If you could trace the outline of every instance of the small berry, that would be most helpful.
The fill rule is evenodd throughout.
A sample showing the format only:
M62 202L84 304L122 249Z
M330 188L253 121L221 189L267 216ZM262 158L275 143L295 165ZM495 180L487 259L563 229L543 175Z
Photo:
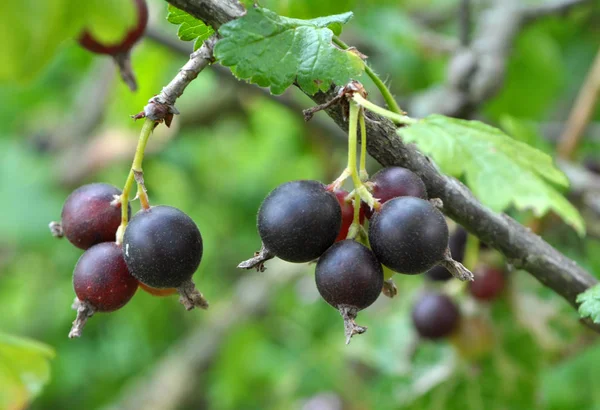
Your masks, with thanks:
M413 308L412 313L412 321L419 335L424 338L434 340L443 338L448 336L458 327L460 320L460 312L457 306L448 296L438 293L425 293L418 299Z
M501 270L490 267L484 267L475 271L475 280L469 284L469 293L475 298L482 301L490 301L496 298L501 294L505 287L505 278L504 274Z

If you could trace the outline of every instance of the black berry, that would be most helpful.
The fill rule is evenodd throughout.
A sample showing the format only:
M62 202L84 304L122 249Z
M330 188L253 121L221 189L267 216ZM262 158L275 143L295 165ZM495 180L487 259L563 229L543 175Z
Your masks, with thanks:
M428 201L413 197L399 197L386 202L379 211L374 214L369 227L369 240L373 251L380 262L396 272L407 274L414 274L426 271L444 259L445 252L448 245L448 228L443 215Z
M202 238L199 229L191 218L178 209L168 206L154 206L147 210L142 210L133 217L126 229L123 241L123 254L130 271L139 281L153 288L177 288L190 279L198 267L202 258L203 246Z
M327 303L339 310L344 318L345 322L347 341L353 334L362 333L367 329L354 324L354 320L358 312L373 304L381 292L383 284L383 269L373 252L363 245L353 240L344 240L334 244L320 257L316 267L315 278L318 291Z
M421 337L434 340L446 337L456 330L460 320L460 313L456 304L447 295L436 293L425 293L418 299L413 308L412 313L412 320L416 330Z
M258 230L265 248L281 259L291 262L309 262L321 256L334 242L340 231L342 218L341 208L335 195L327 190L324 184L317 181L303 180L285 183L276 188L265 198L259 210L257 220Z

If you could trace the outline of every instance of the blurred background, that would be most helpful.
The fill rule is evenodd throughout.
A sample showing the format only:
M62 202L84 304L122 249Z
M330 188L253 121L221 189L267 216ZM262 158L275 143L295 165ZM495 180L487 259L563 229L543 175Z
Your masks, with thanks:
M167 2L148 0L151 12L148 35L132 53L140 89L134 95L120 81L110 58L94 56L69 40L40 75L27 84L0 83L0 321L0 408L13 409L258 409L262 410L467 409L600 409L600 394L594 382L600 378L600 339L580 324L575 310L524 272L512 270L495 251L471 244L468 263L472 269L501 269L507 282L500 296L490 302L478 301L458 282L432 282L425 275L394 277L399 293L393 300L383 296L359 316L357 322L370 328L346 347L340 315L320 298L314 284L314 266L270 261L264 274L235 269L261 245L255 226L256 212L265 195L279 184L294 179L334 180L346 164L345 136L322 112L306 125L300 111L313 103L294 88L277 97L238 81L220 66L205 70L176 103L180 113L170 128L159 126L150 141L143 171L152 204L169 204L187 212L199 226L205 241L204 257L194 281L211 303L211 310L186 312L174 297L157 298L139 291L127 306L113 314L98 314L91 319L81 340L66 338L73 318L71 273L81 251L49 235L48 222L59 219L62 203L73 189L90 181L124 185L141 126L128 117L140 111L150 97L158 93L185 62L193 45L177 40L177 27L166 22ZM596 1L563 15L546 16L523 26L510 49L503 86L471 110L467 116L482 119L555 156L572 107L592 67L600 42L600 10ZM428 97L447 81L448 64L461 38L461 0L345 0L337 2L264 0L260 4L288 17L307 18L353 10L355 15L341 37L369 57L368 63L389 82L402 107L417 117L428 112ZM600 110L597 106L575 146L563 159L574 186L569 197L586 218L588 235L582 239L552 215L537 222L524 212L511 214L536 229L548 242L600 277L600 176L591 171L600 164ZM426 287L450 293L463 312L462 328L452 337L438 342L419 341L409 318L412 305ZM493 1L473 1L471 7L472 26ZM373 174L379 167L372 161L368 169Z

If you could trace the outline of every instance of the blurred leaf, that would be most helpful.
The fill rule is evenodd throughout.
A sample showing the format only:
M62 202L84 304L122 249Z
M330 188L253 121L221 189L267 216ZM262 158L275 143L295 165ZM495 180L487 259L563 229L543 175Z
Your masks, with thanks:
M581 304L579 305L579 313L582 318L591 318L594 323L600 323L600 285L596 285L593 287L588 289L582 293L577 296L577 303Z
M12 1L0 1L0 14L4 22L0 27L0 35L3 40L3 45L0 49L0 81L10 81L29 82L39 74L53 58L61 44L66 40L76 38L84 28L87 28L104 41L115 41L124 35L134 20L132 3L128 1L114 0L92 0L84 2L76 0L25 0L20 2Z
M208 26L201 21L192 16L186 12L179 9L169 4L168 8L168 12L167 20L173 24L179 25L178 34L177 32L179 38L184 41L190 41L195 40L194 46L194 50L197 50L208 37L215 33L212 27Z
M26 407L28 403L40 393L43 387L50 380L50 369L49 360L54 357L54 351L46 345L30 340L0 333L0 387L0 409L18 409Z
M519 119L510 115L503 115L500 119L501 128L509 135L518 140L549 154L552 154L554 150L552 146L541 134L536 123Z
M309 20L294 19L280 16L269 10L261 8L250 8L244 17L221 26L219 32L223 38L215 45L215 55L222 64L229 67L236 76L242 79L246 79L263 87L270 87L273 94L280 94L296 81L303 90L311 95L329 89L331 83L345 84L349 79L360 76L364 69L364 62L355 53L341 50L331 43L333 34L341 31L342 25L350 20L352 13L348 13Z
M410 126L399 128L398 133L408 142L415 142L422 151L431 156L445 173L458 177L465 175L467 184L478 198L493 210L499 212L513 205L520 210L531 210L539 217L551 210L555 212L581 235L585 232L584 222L577 209L564 198L552 184L567 186L568 181L564 174L555 167L550 156L523 143L510 138L500 130L477 121L469 121L454 119L439 115L432 115Z

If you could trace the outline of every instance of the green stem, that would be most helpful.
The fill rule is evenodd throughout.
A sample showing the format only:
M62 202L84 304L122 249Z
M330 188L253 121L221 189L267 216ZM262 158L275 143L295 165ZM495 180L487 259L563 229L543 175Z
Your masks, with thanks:
M480 242L478 237L472 234L468 234L466 244L464 260L464 266L471 271L475 268L479 258Z
M404 114L404 112L399 106L393 97L390 91L376 73L365 62L365 71L379 90L383 97L387 105L391 111L400 114ZM334 35L333 42L341 48L346 50L350 47L345 43L338 37Z
M360 108L356 103L350 103L349 121L348 140L348 168L350 171L350 175L354 184L355 189L362 185L360 178L357 171L357 134L358 116Z
M361 136L361 143L360 164L359 173L360 179L364 182L368 180L368 173L366 169L366 151L367 139L366 126L363 109L362 108L359 117L359 121Z
M414 119L410 117L393 112L379 106L367 100L357 93L354 92L353 99L356 103L372 112L373 112L391 120L392 121L399 124L403 124L407 125L416 123L418 120Z
M117 232L116 243L122 243L123 236L129 219L128 206L131 190L136 181L135 174L136 172L141 173L145 149L149 138L155 126L155 121L146 118L141 131L131 168L125 183L121 196L122 218L121 224ZM138 182L138 194L141 198L142 206L147 210L148 202L148 198L142 186Z

